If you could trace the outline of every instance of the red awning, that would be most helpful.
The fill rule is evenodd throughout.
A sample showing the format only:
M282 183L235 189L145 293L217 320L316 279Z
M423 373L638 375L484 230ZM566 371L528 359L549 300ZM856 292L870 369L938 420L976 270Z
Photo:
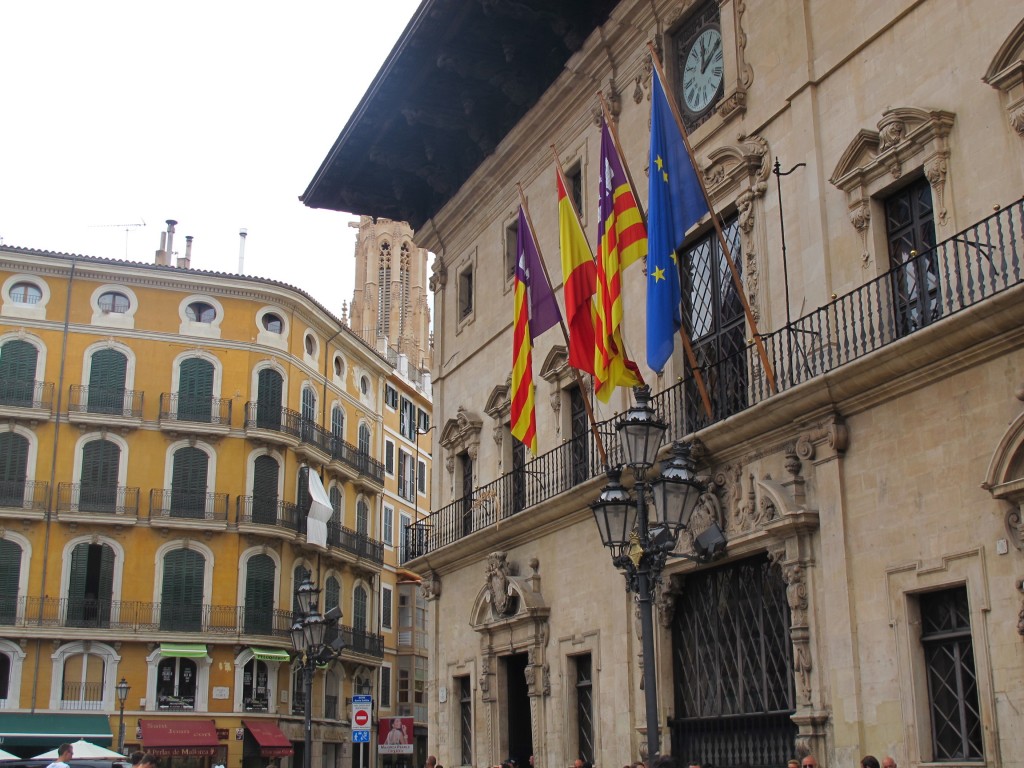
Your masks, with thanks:
M285 757L294 755L292 743L274 722L266 720L244 720L244 725L260 745L260 754L264 757Z
M140 723L142 731L142 741L144 750L157 756L214 756L219 743L214 720L145 719L141 719Z

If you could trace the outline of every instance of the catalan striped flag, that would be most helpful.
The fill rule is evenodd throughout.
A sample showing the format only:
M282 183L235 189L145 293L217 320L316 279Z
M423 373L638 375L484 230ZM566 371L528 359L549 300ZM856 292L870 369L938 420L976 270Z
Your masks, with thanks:
M647 236L642 216L610 134L607 123L602 122L602 131L599 200L599 230L598 234L595 371L595 393L604 402L608 402L615 387L641 385L642 378L636 364L627 357L623 344L620 329L624 313L621 294L621 272L629 265L645 256L647 251Z
M558 307L542 266L539 253L521 205L518 218L517 255L514 282L514 313L513 364L511 386L511 433L536 455L537 448L535 404L532 368L533 339L560 322Z
M570 365L580 370L593 374L595 369L595 317L593 297L596 290L597 272L593 254L587 241L574 206L566 191L565 181L560 167L556 166L560 247L566 320L568 327L568 359Z

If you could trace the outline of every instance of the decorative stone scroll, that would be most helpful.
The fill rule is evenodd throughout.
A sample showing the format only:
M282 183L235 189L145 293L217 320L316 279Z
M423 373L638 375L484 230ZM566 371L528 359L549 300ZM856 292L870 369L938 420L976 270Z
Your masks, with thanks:
M986 83L1001 92L1003 103L1007 113L1009 125L1019 137L1024 138L1024 20L1023 18L999 48L982 79Z

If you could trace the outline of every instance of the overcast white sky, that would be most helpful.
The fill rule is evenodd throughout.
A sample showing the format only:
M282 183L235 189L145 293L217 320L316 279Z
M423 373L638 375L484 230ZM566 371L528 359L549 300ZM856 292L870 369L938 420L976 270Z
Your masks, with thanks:
M418 4L418 0L300 0L294 3L222 0L131 1L14 0L0 3L0 106L0 238L7 245L124 259L132 260L152 263L166 219L178 220L175 248L183 256L186 235L194 235L192 267L237 272L240 227L248 228L244 272L287 282L310 293L335 314L352 298L354 230L347 226L355 217L307 208L298 200Z

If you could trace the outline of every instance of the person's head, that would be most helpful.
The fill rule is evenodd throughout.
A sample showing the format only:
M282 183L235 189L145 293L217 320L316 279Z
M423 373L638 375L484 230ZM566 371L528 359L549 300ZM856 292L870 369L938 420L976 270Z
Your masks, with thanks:
M157 768L158 764L158 758L152 754L146 752L141 759L140 764L140 768Z
M57 748L58 758L61 762L66 762L73 758L73 746L69 743L63 743Z
M436 757L432 755L429 755L426 760L426 768L436 768L437 762Z
M818 762L812 754L808 754L802 758L801 763L801 768L818 768Z
M860 762L861 768L880 768L879 761L872 755L867 755L862 758Z
M895 760L892 756L885 756L883 759L881 764L882 768L897 768L897 764Z
M144 756L144 753L140 751L134 751L129 756L129 760L132 766L139 766Z
M787 768L800 768L800 761L794 758L787 761Z
M682 761L671 755L662 755L658 754L651 762L651 768L680 768ZM691 761L686 765L695 765L700 766L699 761Z
M535 759L533 754L529 755L528 763L530 767L531 768L535 768Z

